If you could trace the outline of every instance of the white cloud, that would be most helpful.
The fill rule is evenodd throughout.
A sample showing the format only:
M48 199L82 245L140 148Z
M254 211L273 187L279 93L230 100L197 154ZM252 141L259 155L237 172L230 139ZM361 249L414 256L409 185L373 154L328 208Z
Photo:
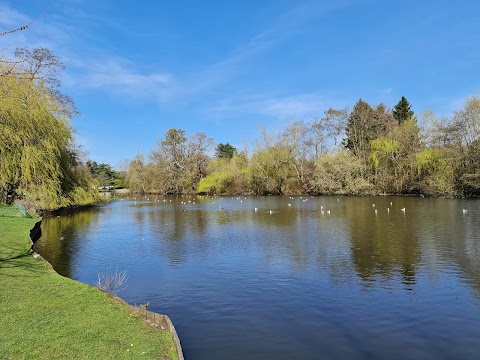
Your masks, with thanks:
M160 103L173 102L197 102L209 97L218 99L223 97L224 87L243 77L255 63L258 56L302 31L302 26L317 18L337 9L338 5L319 6L314 0L300 4L282 15L275 18L261 31L242 44L238 45L211 64L197 70L194 75L175 74L171 71L160 69L143 72L141 63L134 63L126 58L108 53L103 49L91 45L88 40L91 35L84 26L79 26L88 14L78 14L68 17L72 21L67 22L60 14L48 14L35 24L35 31L24 31L21 38L15 38L15 46L24 46L33 47L44 46L49 48L59 55L67 67L67 71L64 75L62 81L67 88L100 90L111 94ZM274 117L308 116L318 109L321 98L318 94L301 94L288 97L264 97L217 100L216 111L221 112L222 107L235 111L257 113ZM27 16L5 5L0 8L0 24L22 23L29 20ZM93 24L104 23L103 18L88 19ZM67 7L61 11L73 11L71 7Z
M0 25L1 27L0 32L8 31L21 26L25 25L31 21L27 16L5 5L0 4Z
M241 114L258 114L273 118L282 119L303 119L310 118L319 114L326 106L326 102L325 97L318 94L308 93L289 96L279 97L268 97L260 95L253 97L231 97L224 99L210 107L204 108L202 111L206 113L213 114L217 116L225 116Z
M101 49L91 48L88 43L82 43L82 37L78 34L83 30L76 28L74 24L65 23L60 16L48 14L39 18L29 29L1 38L0 46L11 52L18 47L47 47L62 59L68 70L62 75L62 84L68 88L83 89L98 89L114 94L152 101L164 101L168 93L165 89L173 83L173 76L166 72L157 71L149 72L142 72L129 60L119 56L116 57L106 53ZM14 28L29 23L32 19L7 5L0 5L0 30Z
M259 111L263 114L279 118L298 117L302 118L305 117L311 117L318 113L324 102L324 98L322 96L315 94L302 94L299 95L281 98L268 99L253 104L257 109Z
M129 62L121 58L104 58L106 59L94 60L86 59L82 60L72 61L74 69L67 78L65 82L67 86L86 89L103 89L117 94L128 95L136 98L147 99L161 100L165 98L167 89L173 84L173 76L168 73L155 72L149 73L141 73Z
M170 99L186 98L198 95L209 94L218 94L220 88L248 75L250 68L257 66L256 60L263 54L288 39L303 33L305 25L329 13L344 8L349 1L338 1L334 3L322 4L315 1L306 1L275 18L262 30L243 43L239 44L217 61L205 67L189 78L179 81L170 94ZM273 112L281 112L289 107L295 107L295 103L303 108L307 107L308 100L304 99L289 100L285 99L283 104L271 104L267 106Z

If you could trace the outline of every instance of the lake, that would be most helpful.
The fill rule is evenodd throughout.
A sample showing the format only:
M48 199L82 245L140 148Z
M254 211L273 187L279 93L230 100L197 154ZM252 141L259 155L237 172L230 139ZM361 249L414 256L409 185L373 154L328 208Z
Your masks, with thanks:
M35 247L61 275L94 285L99 273L126 269L128 276L127 287L117 294L131 304L149 304L149 310L169 315L178 331L186 359L480 359L480 200L416 198L412 197L293 197L283 196L247 197L216 197L148 196L118 199L102 206L76 211L65 211L43 219L43 236Z

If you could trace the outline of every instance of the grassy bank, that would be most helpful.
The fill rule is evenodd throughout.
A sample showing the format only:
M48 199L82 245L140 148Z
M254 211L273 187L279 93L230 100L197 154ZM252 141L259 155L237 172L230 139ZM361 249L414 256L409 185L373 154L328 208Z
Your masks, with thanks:
M128 307L89 286L58 275L41 260L35 259L30 252L29 231L37 220L20 217L15 208L0 207L0 359L178 359L170 333L146 325L138 314L132 314Z

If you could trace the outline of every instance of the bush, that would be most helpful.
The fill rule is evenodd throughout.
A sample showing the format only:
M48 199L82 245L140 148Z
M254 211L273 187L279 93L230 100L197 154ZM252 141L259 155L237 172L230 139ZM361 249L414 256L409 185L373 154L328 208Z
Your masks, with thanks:
M326 154L317 160L315 167L315 171L313 181L313 190L318 194L331 195L335 194L348 195L366 195L374 193L374 186L361 175L364 173L364 167L358 158L353 155L349 150L342 150L332 154Z
M225 173L221 173L215 172L211 174L200 180L197 190L197 193L204 193L211 194L216 193L220 194L221 193L225 193L230 185L234 183L235 177L233 174Z

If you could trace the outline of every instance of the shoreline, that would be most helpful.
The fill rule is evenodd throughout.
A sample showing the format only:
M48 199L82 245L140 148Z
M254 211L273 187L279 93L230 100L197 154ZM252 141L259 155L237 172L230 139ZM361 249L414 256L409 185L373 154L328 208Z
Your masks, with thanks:
M123 196L128 195L140 195L145 196L149 195L164 196L214 196L218 197L227 196L250 196L254 197L265 196L301 196L326 197L330 196L359 197L366 197L371 196L373 197L380 196L410 197L448 199L465 199L469 200L474 199L480 199L480 196L475 195L471 196L452 195L440 194L435 195L431 194L415 193L376 193L354 194L335 193L323 194L297 193L273 194L266 193L264 194L257 194L245 192L233 193L220 193L216 194L208 193L199 193L195 192L187 193L177 193L179 194L171 193L164 193L155 191L137 192L130 192L129 189L121 189L126 191L118 192L116 189L111 192L113 196L117 193ZM73 208L71 207L49 211L54 212L63 209ZM92 206L99 205L99 203L91 205Z
M151 326L169 332L171 336L177 352L178 360L184 360L183 352L178 335L171 319L166 315L149 311L128 303L123 299L116 295L105 293L107 295L112 299L121 303L129 307L133 311L139 313L145 317L145 321ZM41 226L42 219L41 219L35 223L33 228L30 231L30 235L31 251L34 258L42 260L48 268L49 268L57 275L79 283L81 282L64 276L58 273L50 263L38 253L33 250L33 246L36 240L31 236L35 236ZM82 283L100 292L100 290L90 284Z
M147 358L184 359L178 336L167 315L153 314L153 321L137 307L130 305L120 298L103 292L92 286L63 276L57 273L51 264L39 254L30 249L39 230L40 218L19 217L17 210L11 207L4 209L0 222L2 233L0 238L0 311L2 315L2 326L0 330L0 358L36 358L40 359L89 358L114 358L118 359L137 357Z

